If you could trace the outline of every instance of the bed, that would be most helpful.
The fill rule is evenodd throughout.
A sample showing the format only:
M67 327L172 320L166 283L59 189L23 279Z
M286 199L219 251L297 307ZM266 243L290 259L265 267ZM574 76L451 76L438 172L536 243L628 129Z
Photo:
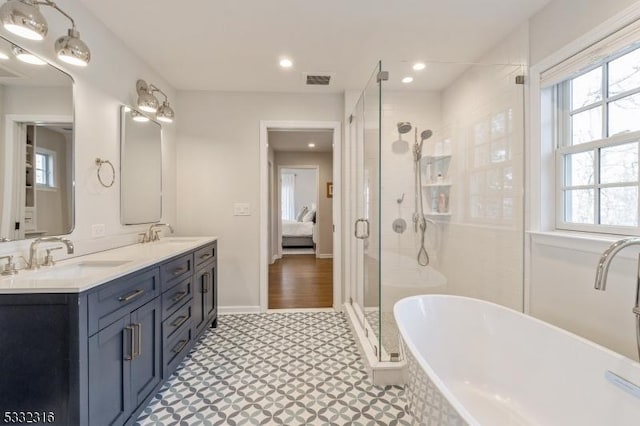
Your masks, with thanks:
M300 222L293 220L282 220L282 247L315 247L315 223L312 221L306 221Z

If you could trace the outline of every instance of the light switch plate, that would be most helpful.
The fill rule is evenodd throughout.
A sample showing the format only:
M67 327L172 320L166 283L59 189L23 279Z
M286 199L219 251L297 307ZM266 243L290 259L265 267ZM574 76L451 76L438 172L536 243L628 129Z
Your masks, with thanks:
M250 204L248 203L234 203L233 206L233 215L236 216L249 216L251 215L250 210Z
M104 224L95 224L91 226L91 236L95 238L96 237L104 237L106 234L106 228Z

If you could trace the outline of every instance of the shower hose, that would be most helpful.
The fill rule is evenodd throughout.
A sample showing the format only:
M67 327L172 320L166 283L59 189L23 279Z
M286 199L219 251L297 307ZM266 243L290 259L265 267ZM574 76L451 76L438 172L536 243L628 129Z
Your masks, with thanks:
M420 231L420 248L417 257L418 264L421 266L427 266L431 262L425 246L425 238L427 223L424 214L422 191L422 180L420 166L421 153L417 153L417 145L416 143L415 160L415 197L416 211L414 214L414 228L416 232Z

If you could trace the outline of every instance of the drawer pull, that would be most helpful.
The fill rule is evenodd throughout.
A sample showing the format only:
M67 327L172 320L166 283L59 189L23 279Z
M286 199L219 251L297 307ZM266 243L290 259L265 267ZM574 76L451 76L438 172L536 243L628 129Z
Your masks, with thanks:
M186 322L189 317L187 316L181 316L177 318L176 319L172 324L171 322L171 326L175 328L179 328L180 326Z
M182 351L189 341L186 339L183 340L181 340L172 350L172 352L177 354L178 353Z
M176 276L181 274L187 271L188 271L189 268L187 267L181 267L183 268L178 268L173 271L173 276Z
M206 259L213 256L211 253L206 253L200 256L201 261L202 260Z
M178 292L172 297L171 302L175 304L176 303L185 298L188 294L187 292Z
M209 279L210 275L209 272L205 272L203 275L204 280L203 283L202 289L202 293L208 293L209 289Z
M135 299L143 294L145 290L143 289L138 289L126 295L118 297L118 301L123 302L128 302Z
M135 341L134 340L134 327L132 326L126 326L125 329L129 332L130 342L130 351L129 353L124 355L124 360L129 361L133 360L135 355L134 350Z

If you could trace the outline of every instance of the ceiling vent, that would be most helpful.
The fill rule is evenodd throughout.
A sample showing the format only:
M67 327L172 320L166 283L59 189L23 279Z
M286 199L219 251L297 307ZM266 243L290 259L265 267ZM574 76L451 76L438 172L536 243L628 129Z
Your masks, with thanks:
M331 82L333 75L329 73L305 73L303 74L305 85L310 86L329 86Z

